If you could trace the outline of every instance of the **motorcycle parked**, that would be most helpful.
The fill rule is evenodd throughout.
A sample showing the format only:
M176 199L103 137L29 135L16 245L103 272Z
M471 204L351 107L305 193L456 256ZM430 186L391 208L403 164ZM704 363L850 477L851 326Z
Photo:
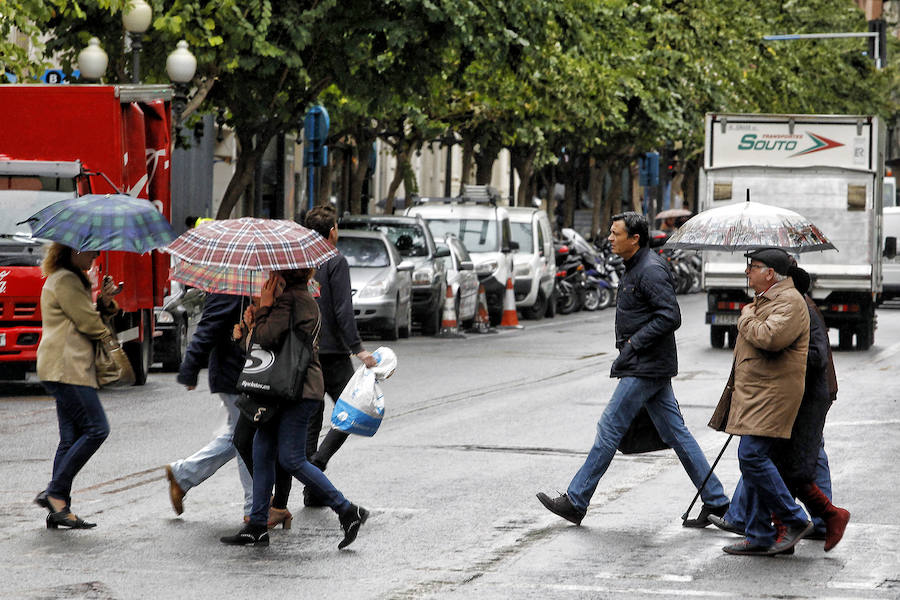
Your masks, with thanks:
M569 314L582 308L586 289L586 281L583 262L581 258L568 244L563 244L556 247L555 255L557 267L556 278L557 312L564 314Z

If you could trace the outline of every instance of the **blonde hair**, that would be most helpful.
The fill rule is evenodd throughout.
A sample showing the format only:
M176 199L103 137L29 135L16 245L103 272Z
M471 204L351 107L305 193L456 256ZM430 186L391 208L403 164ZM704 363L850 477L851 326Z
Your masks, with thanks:
M73 249L57 242L53 242L47 250L41 265L42 276L47 277L60 269L66 269L76 274L82 282L86 289L91 289L91 283L83 271L75 266L72 262L72 255Z

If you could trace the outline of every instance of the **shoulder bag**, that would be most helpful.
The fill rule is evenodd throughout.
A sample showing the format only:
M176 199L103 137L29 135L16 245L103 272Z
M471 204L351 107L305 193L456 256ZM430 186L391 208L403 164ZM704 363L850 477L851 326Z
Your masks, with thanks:
M133 369L124 351L118 341L113 334L109 333L102 338L94 342L95 350L94 362L97 380L100 387L127 386L133 385L136 379Z
M275 352L264 349L250 339L250 349L245 363L236 385L238 391L267 403L291 403L297 401L301 395L307 369L312 358L312 345L318 331L321 321L317 322L315 330L311 336L294 328L293 310L290 319L289 329L279 350Z

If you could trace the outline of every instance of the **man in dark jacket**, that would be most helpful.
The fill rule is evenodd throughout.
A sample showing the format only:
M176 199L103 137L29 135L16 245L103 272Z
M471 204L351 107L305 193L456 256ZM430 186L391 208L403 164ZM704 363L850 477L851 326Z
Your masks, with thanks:
M236 403L239 397L236 384L245 361L243 352L239 344L232 339L234 325L240 322L242 306L247 306L248 300L239 296L220 294L208 294L201 319L187 349L177 377L177 382L185 385L188 391L196 389L199 371L207 366L210 392L219 395L226 412L226 420L214 439L201 449L187 458L172 463L165 468L170 490L170 498L174 511L180 515L183 511L183 499L188 490L204 481L235 456L236 452L233 442L234 429L240 415ZM244 462L238 457L239 474L244 492L244 514L249 516L252 503L252 479Z
M339 254L316 270L315 280L319 287L319 293L316 299L321 315L321 327L319 337L319 357L324 379L325 391L335 403L355 371L350 355L354 353L368 368L377 365L374 357L364 349L357 329L352 303L352 293L348 262L343 255ZM324 417L324 404L321 404L317 412L311 416L307 434L306 452L312 464L324 471L330 459L345 442L349 434L334 429L330 430L319 447L318 440ZM316 231L335 246L338 238L336 211L329 205L312 208L304 219L305 226ZM304 488L304 506L324 506L323 502Z
M623 437L642 407L646 409L662 441L674 449L695 486L699 489L710 469L707 459L685 424L671 385L671 378L677 374L677 357L674 333L681 321L672 275L660 257L648 248L648 220L634 211L613 216L609 239L613 252L625 259L626 272L620 282L616 316L616 345L620 353L611 368L611 376L621 379L600 419L594 444L585 462L570 483L566 494L553 498L543 493L536 495L547 509L576 524L580 524L599 481L610 464ZM685 526L704 527L709 514L723 515L730 503L717 477L713 474L702 489L703 508L698 519L684 522Z

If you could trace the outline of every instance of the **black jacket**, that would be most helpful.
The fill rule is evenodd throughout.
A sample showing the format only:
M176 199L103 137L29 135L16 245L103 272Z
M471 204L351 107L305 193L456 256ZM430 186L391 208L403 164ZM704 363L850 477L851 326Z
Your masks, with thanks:
M177 377L177 382L185 385L196 386L200 369L208 367L209 388L211 393L237 394L236 383L245 362L244 353L239 343L232 340L233 326L240 322L242 308L247 306L248 300L240 296L220 294L207 294L201 319L187 349Z
M320 286L320 294L316 299L321 315L321 329L319 339L319 354L341 354L345 356L351 353L357 354L364 349L357 329L352 302L349 266L345 257L340 254L327 262L316 271L315 278Z
M810 331L804 394L789 440L779 440L772 452L772 456L782 476L788 483L810 481L815 479L818 458L826 417L834 397L830 389L829 380L829 371L833 369L833 362L827 330L822 316L809 296L804 296L808 306L810 317Z
M619 357L612 364L611 377L674 377L677 373L677 356L674 332L681 324L680 308L677 302L673 277L668 267L659 255L647 248L640 248L637 253L625 262L626 271L619 285L616 314L616 346L620 351Z

